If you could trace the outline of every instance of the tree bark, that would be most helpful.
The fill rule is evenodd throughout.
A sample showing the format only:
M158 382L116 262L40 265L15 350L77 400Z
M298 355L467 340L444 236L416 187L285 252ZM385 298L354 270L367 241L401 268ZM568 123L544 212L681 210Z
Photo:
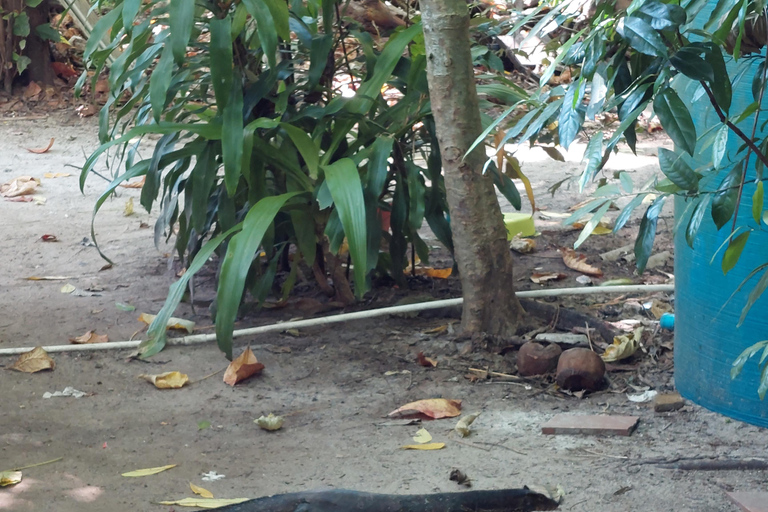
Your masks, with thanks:
M421 0L422 20L424 29L430 99L440 148L455 249L454 254L459 269L464 301L461 327L465 334L480 333L502 336L512 335L524 312L514 292L513 265L502 216L491 177L481 172L486 158L482 144L464 158L469 147L482 132L481 120L470 51L469 16L466 0Z
M25 54L32 60L27 69L29 75L29 79L34 81L41 85L53 85L55 76L51 62L51 53L48 41L41 39L37 34L35 30L37 26L49 23L49 16L50 8L48 0L43 0L36 8L27 7L26 11L29 17L29 21L31 30L26 42Z

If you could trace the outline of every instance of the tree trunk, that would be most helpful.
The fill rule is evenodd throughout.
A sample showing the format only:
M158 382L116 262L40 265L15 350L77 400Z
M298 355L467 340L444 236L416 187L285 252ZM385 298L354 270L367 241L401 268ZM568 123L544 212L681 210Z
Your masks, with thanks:
M465 334L484 333L503 336L512 335L524 312L514 292L513 266L502 216L491 177L481 172L486 158L482 145L463 158L472 143L483 132L470 52L469 15L466 0L420 0L426 47L428 80L432 111L435 121L443 168L454 243L454 255L459 269L464 301L461 327Z
M26 43L25 54L32 60L27 69L29 75L29 79L34 81L41 85L53 85L55 76L51 62L51 55L49 43L38 36L35 30L37 26L49 23L49 15L50 9L48 0L42 0L44 1L34 8L27 7L26 11L29 17L29 22L31 29L30 34L27 38Z

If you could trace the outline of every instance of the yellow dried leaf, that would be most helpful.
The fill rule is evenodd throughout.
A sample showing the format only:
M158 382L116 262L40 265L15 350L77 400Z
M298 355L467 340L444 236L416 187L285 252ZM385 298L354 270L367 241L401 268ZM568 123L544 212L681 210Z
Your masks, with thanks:
M224 382L232 386L254 375L259 373L264 369L264 365L258 361L249 346L244 350L242 354L235 359L228 365L223 378Z
M133 199L131 196L125 204L124 209L124 216L130 216L134 214L134 206Z
M204 498L210 499L214 498L213 494L209 491L190 482L189 484L190 488L194 494L196 494Z
M467 437L470 433L470 426L474 421L478 416L479 418L480 413L472 413L461 418L457 423L455 427L455 431L463 437Z
M41 347L35 347L32 351L21 354L14 364L9 368L18 371L28 373L33 373L44 370L55 370L55 362L50 358L45 350Z
M160 374L152 375L143 374L138 376L155 385L159 389L177 389L182 387L190 381L187 375L176 371L169 372L165 372Z
M419 444L424 444L429 443L432 439L431 434L424 428L420 428L417 432L413 437L414 441Z
M625 359L631 356L638 350L640 341L643 331L643 327L639 327L632 332L632 333L615 337L612 345L608 346L601 356L604 362L613 362Z
M97 335L94 330L91 330L80 336L73 338L69 338L69 341L74 344L83 344L100 343L104 343L109 342L108 335Z
M70 294L77 289L76 288L75 286L71 284L65 284L60 290L61 293L66 294Z
M433 278L444 279L448 278L452 273L452 267L447 268L437 269L428 267L424 269L424 274L429 277Z
M181 330L185 330L189 333L192 333L194 331L195 323L191 321L174 317L170 317L166 325L166 329ZM142 313L139 318L139 321L146 323L148 326L155 319L156 315L146 314L148 313Z
M389 413L389 416L407 416L420 413L434 419L459 416L461 408L461 400L457 400L439 398L435 399L425 399L409 403Z
M261 428L268 431L275 431L280 429L283 425L284 420L282 416L277 416L271 413L267 416L262 416L253 421Z
M0 472L0 487L4 487L14 485L20 483L22 480L22 471L11 471L4 471Z
M153 475L165 471L174 467L176 467L176 464L172 464L170 465L141 469L124 473L121 475L124 477L141 477Z
M598 225L593 229L592 234L595 235L605 235L613 233L613 229L609 227Z
M437 450L441 449L445 447L445 443L440 442L438 443L419 444L411 445L405 445L401 447L401 449L408 450Z
M49 173L51 172L47 173L44 173L44 178L50 179L64 177L68 177L72 175L69 173L63 173L59 172L55 173Z
M236 505L250 500L251 498L216 499L198 498L185 498L180 500L162 501L158 503L162 505L204 508L207 509L213 509L223 507L229 505Z

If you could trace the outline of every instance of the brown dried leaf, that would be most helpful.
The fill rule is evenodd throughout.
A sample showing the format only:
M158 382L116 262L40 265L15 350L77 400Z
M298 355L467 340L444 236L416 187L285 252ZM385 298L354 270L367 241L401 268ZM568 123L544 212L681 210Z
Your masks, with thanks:
M249 346L244 350L242 354L232 361L226 369L223 379L224 382L232 386L261 372L266 367L258 361Z
M389 413L389 416L403 416L424 415L430 418L436 419L459 416L461 413L461 400L457 400L438 398L436 399L425 399L409 403Z
M88 117L95 115L97 111L96 107L90 104L83 104L78 106L75 110L79 117L83 118Z
M567 248L562 248L561 251L564 263L567 267L587 275L598 277L602 276L603 272L598 268L593 266L586 262L586 255L580 253L576 253L573 249Z
M188 375L175 371L152 375L144 374L138 376L155 385L159 389L177 389L182 387L189 382Z
M558 281L566 278L568 276L564 273L548 272L546 273L533 273L530 278L533 283L538 284L542 284L551 281Z
M437 360L425 356L423 352L419 352L416 357L417 361L421 366L426 367L437 367L438 363Z
M119 186L126 188L131 188L140 189L144 186L146 178L146 176L142 176L139 180L135 181L131 181L123 183Z
M55 370L55 362L50 358L45 350L41 347L37 347L29 352L22 354L9 368L18 371L28 373L33 373L44 370Z
M25 99L32 99L39 95L42 91L42 87L34 81L31 81L23 91L23 95Z
M48 152L54 144L55 138L51 138L48 144L45 148L40 148L34 149L30 148L26 148L29 152L37 154L42 154Z
M101 343L105 343L109 341L108 335L97 335L94 330L91 330L80 336L74 338L70 338L69 341L74 344L82 344Z

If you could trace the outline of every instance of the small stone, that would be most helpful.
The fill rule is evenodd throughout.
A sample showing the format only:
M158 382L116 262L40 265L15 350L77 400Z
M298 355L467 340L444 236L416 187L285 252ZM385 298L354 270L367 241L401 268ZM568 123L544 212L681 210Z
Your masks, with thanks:
M558 363L556 381L561 388L572 391L584 390L593 391L599 389L603 383L605 371L605 364L599 356L589 349L585 348L573 348L563 352Z
M529 341L520 348L517 358L517 365L519 374L523 376L528 376L545 374L554 371L557 367L559 358L562 352L559 346L555 344L543 345L537 342Z
M659 394L654 397L654 410L657 412L666 412L675 411L680 409L686 404L679 393L675 392L673 393L669 393Z

